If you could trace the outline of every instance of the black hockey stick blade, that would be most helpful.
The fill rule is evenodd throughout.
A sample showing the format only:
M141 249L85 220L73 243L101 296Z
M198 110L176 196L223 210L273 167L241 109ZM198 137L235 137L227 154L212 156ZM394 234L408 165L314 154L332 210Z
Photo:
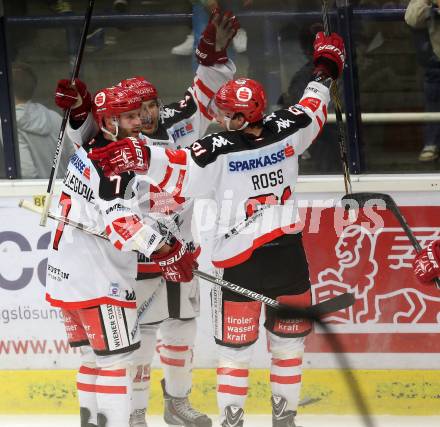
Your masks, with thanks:
M345 194L342 198L342 205L346 210L351 209L360 209L366 206L377 206L389 209L394 205L393 201L389 195L383 193L361 192L356 193Z
M285 305L284 304L280 305L278 316L282 318L305 318L320 321L321 318L327 315L349 307L353 305L355 301L353 294L349 293L344 293L337 296L306 308L296 308Z
M199 277L207 281L227 289L235 293L250 299L261 302L274 309L277 310L277 315L282 318L303 318L320 321L320 317L324 316L330 313L344 309L350 306L354 303L354 299L353 295L349 293L345 293L307 308L296 306L291 306L279 303L278 301L266 296L245 288L221 278L213 276L199 270L193 270L194 275Z

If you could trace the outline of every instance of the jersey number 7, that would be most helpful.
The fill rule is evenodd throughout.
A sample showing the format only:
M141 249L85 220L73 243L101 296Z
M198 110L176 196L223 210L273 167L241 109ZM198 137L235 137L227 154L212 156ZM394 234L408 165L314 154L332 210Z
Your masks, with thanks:
M61 206L61 217L66 218L68 217L72 204L71 200L71 196L63 192L62 191L59 202L59 206ZM62 236L64 230L65 224L64 222L59 222L55 234L53 245L53 250L58 250L60 240Z

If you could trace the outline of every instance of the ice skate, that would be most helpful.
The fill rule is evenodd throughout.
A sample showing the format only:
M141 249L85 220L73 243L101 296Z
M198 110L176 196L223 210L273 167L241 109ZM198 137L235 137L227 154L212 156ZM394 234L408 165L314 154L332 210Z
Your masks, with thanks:
M161 383L164 397L164 420L169 426L190 427L212 427L212 420L206 415L198 411L192 407L188 399L188 397L178 398L170 396L165 390L165 381L162 379Z
M80 407L80 423L81 427L97 427L97 425L90 422L91 415L91 411L87 408L83 407Z
M146 409L137 409L130 414L129 427L148 427L147 423L146 422Z
M237 406L230 405L225 408L225 418L222 424L222 427L242 427L244 422L243 419L244 413L243 409Z
M298 427L295 422L296 411L286 410L287 403L286 399L282 397L277 395L273 395L271 399L272 407L272 427Z

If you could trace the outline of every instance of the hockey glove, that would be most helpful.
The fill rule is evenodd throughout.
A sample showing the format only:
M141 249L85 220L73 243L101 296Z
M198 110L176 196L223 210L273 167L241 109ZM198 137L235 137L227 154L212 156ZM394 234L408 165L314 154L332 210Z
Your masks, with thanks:
M62 79L58 81L55 93L55 102L57 106L64 110L71 108L70 117L75 121L84 121L91 110L91 96L87 89L85 83L78 79L75 79L75 86L71 86L70 80Z
M322 73L335 80L342 74L345 61L345 52L344 41L337 33L333 33L329 36L325 36L324 32L319 32L316 36L314 44L314 48L313 61L315 65L315 74Z
M230 43L240 27L239 23L235 16L232 15L232 12L228 11L222 14L219 9L214 9L209 20L208 24L203 32L195 53L199 63L206 66L210 66L216 63L226 63L228 59L226 51Z
M413 266L415 275L420 282L426 284L430 284L435 277L440 277L440 239L432 242L417 255L413 263Z
M157 264L162 271L162 274L165 280L175 282L190 282L193 278L193 269L197 268L196 255L192 252L188 251L183 244L176 239L174 243L171 247L170 251L164 254L151 254L151 260Z
M109 144L104 147L95 149L89 152L88 157L92 160L97 162L99 167L102 169L105 176L119 175L125 172L145 173L148 169L149 165L149 151L142 140L134 137L128 137Z

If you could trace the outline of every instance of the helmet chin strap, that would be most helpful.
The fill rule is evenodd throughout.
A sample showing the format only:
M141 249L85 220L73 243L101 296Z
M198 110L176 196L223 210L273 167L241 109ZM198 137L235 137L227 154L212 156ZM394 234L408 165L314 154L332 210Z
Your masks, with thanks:
M116 130L114 134L107 129L103 126L102 126L99 128L103 131L102 132L110 136L113 142L118 140L119 127L117 119L113 118L112 120Z
M226 125L226 129L229 131L240 131L246 128L249 124L248 120L247 122L246 120L241 127L237 129L232 129L230 128L230 124L232 119L226 116L224 116L224 120Z

